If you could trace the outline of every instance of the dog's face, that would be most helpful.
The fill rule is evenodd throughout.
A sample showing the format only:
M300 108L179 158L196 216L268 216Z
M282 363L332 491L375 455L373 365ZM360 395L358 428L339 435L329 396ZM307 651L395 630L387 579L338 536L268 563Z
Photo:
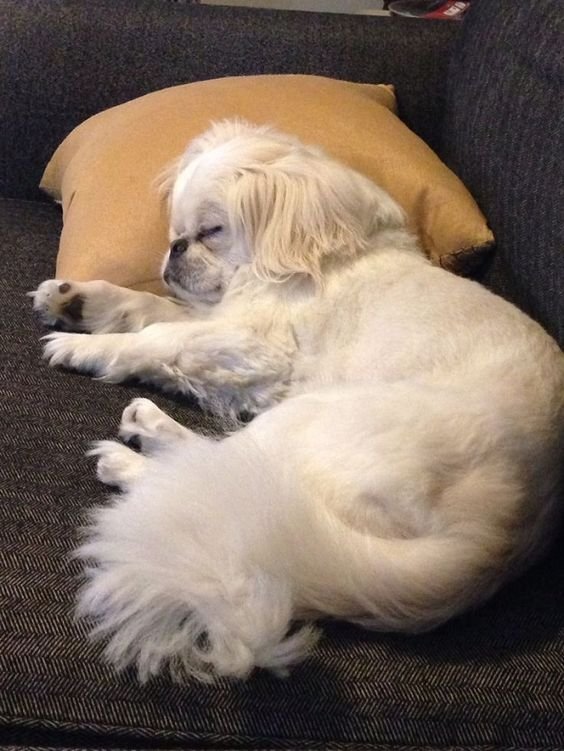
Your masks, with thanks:
M225 203L225 195L215 176L210 174L201 163L195 160L182 169L175 181L171 198L171 218L169 232L170 247L165 259L162 278L178 298L212 304L221 300L236 270L250 260L248 251L244 244L235 241Z
M333 261L343 262L370 247L376 234L384 229L404 228L403 212L387 194L361 175L332 160L319 149L302 145L297 139L265 127L227 121L217 124L193 142L173 170L170 180L170 247L163 264L163 278L174 294L181 299L213 304L221 300L239 268L248 266L259 278L279 281L295 274L304 274L319 283L327 266Z

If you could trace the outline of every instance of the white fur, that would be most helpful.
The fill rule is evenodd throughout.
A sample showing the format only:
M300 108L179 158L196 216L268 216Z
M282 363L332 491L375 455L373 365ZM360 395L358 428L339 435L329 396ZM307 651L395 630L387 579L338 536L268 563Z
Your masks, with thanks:
M111 440L96 444L99 478L123 491L94 513L87 541L77 554L90 563L79 611L97 621L96 632L108 639L107 657L118 666L135 663L143 680L168 666L175 674L247 676L256 665L282 672L304 656L316 638L310 625L290 630L293 620L332 616L358 621L371 628L411 632L430 628L483 601L541 554L556 528L564 436L564 357L555 343L530 318L477 284L430 265L407 230L400 207L370 181L290 137L242 123L220 123L194 142L176 167L171 188L171 241L186 239L185 252L167 254L162 272L185 305L95 282L61 287L61 281L46 281L35 294L35 305L52 319L64 319L64 296L81 294L85 318L75 326L95 333L50 334L45 350L47 360L116 381L132 376L193 396L221 415L234 416L243 410L259 415L246 427L219 441L199 436L175 423L148 400L137 400L124 412L121 435L140 439L141 454Z

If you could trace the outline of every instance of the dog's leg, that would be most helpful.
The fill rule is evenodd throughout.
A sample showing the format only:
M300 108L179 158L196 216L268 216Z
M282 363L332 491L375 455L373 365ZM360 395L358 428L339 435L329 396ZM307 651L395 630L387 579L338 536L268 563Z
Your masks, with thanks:
M254 331L241 329L218 320L187 323L170 323L154 324L137 333L88 335L71 333L56 333L48 335L44 355L52 366L60 365L96 375L110 382L120 382L129 377L135 377L163 388L195 396L214 411L231 415L243 411L258 413L284 397L291 374L294 342L290 337L279 337L275 343L261 338Z
M160 409L151 400L144 398L136 398L123 411L118 435L127 442L135 441L144 454L167 446L178 441L188 440L192 441L205 440L192 431L182 426Z
M135 332L155 322L187 320L196 317L196 313L190 306L174 299L161 297L150 293L131 290L101 280L82 282L55 280L46 280L35 291L30 293L34 300L33 306L47 325L60 327L66 330L97 333L122 332Z

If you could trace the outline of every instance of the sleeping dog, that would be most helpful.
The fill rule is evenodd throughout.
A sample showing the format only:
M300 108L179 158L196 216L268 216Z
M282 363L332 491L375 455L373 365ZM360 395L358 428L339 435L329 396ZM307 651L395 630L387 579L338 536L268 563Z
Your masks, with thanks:
M89 372L114 383L133 376L166 389L195 396L204 407L224 416L257 415L248 425L220 440L207 439L176 423L147 399L136 399L123 413L119 435L139 441L140 452L113 440L95 445L99 479L120 489L107 506L96 511L80 555L88 565L78 610L96 620L96 632L107 639L106 655L117 667L135 663L143 680L167 667L177 674L246 676L257 666L282 673L305 656L318 635L311 622L323 615L347 619L374 629L413 632L428 629L483 601L542 554L555 527L562 476L564 432L564 356L554 341L527 316L481 286L431 265L408 229L401 209L381 188L321 152L271 128L222 121L192 143L170 176L170 243L162 274L174 297L166 299L102 282L45 281L34 294L34 306L49 321L75 330L48 335L44 354L50 364Z

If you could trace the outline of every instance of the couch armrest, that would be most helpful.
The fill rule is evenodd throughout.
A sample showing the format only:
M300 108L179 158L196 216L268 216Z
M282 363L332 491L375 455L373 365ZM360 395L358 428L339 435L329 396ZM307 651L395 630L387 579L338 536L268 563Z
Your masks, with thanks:
M223 76L268 73L312 73L363 82L391 82L397 85L402 115L415 130L436 147L443 102L444 73L457 25L414 20L188 5L162 0L53 0L0 0L0 196L38 198L37 182L54 148L73 127L94 113L150 91L185 82Z
M564 346L564 228L562 206L564 183L562 156L564 152L564 122L562 116L562 82L564 75L562 48L564 20L561 0L538 0L532 3L521 3L510 0L474 0L459 38L449 77L449 93L444 126L443 156L470 190L487 217L496 239L497 251L483 281L495 291L509 298L535 318Z

